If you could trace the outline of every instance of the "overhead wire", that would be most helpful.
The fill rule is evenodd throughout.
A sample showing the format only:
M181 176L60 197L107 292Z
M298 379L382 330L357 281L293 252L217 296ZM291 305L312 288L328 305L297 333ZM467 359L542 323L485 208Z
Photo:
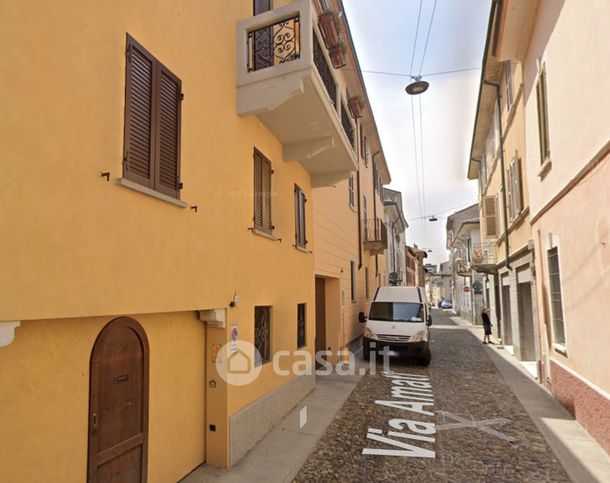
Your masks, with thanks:
M436 72L421 74L422 77L427 77L445 75L469 71L480 70L482 67L472 67L470 68L466 68L458 69ZM369 70L361 70L361 72L366 73L373 74L394 76L401 77L413 77L409 74L401 73L385 71Z
M430 34L433 23L435 13L437 4L437 0L434 0L433 10L431 15L430 22L427 33L424 49L420 65L418 76L422 75L421 74L421 70L422 70L425 58L430 37Z
M419 169L417 146L416 130L415 125L415 114L414 101L412 96L411 98L411 108L412 120L413 140L414 156L415 168L416 180L417 198L418 208L420 214L424 214L421 198L420 186Z
M425 213L423 206L420 186L419 165L417 147L417 141L415 121L415 110L413 97L411 97L411 104L412 124L413 138L414 158L416 179L417 197L417 202L420 215ZM410 72L409 77L412 77L416 51L422 12L423 8L423 0L420 0L419 5L416 27L414 36L410 67L409 72Z
M421 175L421 190L422 194L423 214L427 212L426 202L425 179L425 167L423 127L422 102L421 96L418 97L419 105L419 117L420 151ZM423 227L423 238L424 244L427 240L427 234L426 225L424 222Z
M423 125L422 102L421 96L419 98L419 125L420 147L421 178L421 187L423 211L424 216L427 210L426 203L425 172L426 168L425 165L424 146ZM433 23L437 5L437 0L434 0L434 2L429 24L427 31L426 38L417 77L419 78L424 64L428 46L429 45L430 35ZM426 222L422 224L423 231L423 240L424 246L427 242L427 235Z
M418 15L416 27L413 47L411 60L410 71L410 75L412 75L413 71L413 64L414 62L417 43L419 29L421 17L423 2L423 0L420 0Z
M437 211L431 214L427 214L423 216L414 218L410 218L406 221L415 221L423 219L426 219L432 216L435 216L452 211L459 211L471 206L470 203L469 205L465 207L461 205L450 208L445 210Z

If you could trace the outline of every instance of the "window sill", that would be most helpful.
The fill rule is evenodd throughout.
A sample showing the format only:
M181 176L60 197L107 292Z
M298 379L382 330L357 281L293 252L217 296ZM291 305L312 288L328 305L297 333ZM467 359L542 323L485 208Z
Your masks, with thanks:
M543 164L542 164L537 176L541 178L541 180L544 179L552 167L552 162L550 158L547 158Z
M567 349L564 345L555 343L553 346L554 350L565 357L567 357Z
M253 234L269 239L273 241L281 241L281 239L276 237L272 234L259 230L255 228L249 228L249 230L251 230Z
M146 195L169 203L182 208L186 208L189 204L179 199L174 198L129 180L125 178L117 178L117 185L127 188L131 190L139 192Z
M514 218L510 221L509 227L509 232L513 231L517 225L518 225L528 216L530 211L529 206L523 209L522 209L520 213Z
M294 245L295 249L303 253L309 254L312 252L305 247L303 247L296 245Z

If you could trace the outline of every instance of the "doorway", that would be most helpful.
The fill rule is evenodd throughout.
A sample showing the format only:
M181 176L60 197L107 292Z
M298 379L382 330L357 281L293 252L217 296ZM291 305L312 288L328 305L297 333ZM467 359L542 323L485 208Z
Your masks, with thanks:
M531 283L518 283L519 326L520 352L520 359L526 361L532 361L536 360L536 353L533 315L532 300Z
M326 294L325 279L317 277L315 279L315 309L316 325L315 348L316 353L326 350Z
M147 482L148 409L149 351L147 338L143 328L136 320L124 316L113 320L104 327L98 336L92 350L90 365L90 373L88 461L88 483L132 483Z

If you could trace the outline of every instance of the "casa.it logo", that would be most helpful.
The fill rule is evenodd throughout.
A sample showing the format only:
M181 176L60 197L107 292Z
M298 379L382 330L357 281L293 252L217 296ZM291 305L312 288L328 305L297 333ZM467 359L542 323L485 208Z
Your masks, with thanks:
M238 342L237 348L232 348L230 343L225 344L218 353L215 363L218 374L224 381L231 385L238 386L244 386L253 382L259 375L262 368L261 364L256 365L256 361L260 361L261 357L259 352L254 345L246 341L242 340Z

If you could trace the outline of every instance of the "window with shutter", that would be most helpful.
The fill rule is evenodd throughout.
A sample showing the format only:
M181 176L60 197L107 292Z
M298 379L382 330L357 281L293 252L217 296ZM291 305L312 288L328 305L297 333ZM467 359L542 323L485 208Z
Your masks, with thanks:
M367 198L365 194L363 194L363 203L364 229L364 240L367 241L369 240L368 233L368 211Z
M273 31L273 27L269 27L260 29L254 32L254 44L255 48L254 53L254 70L258 70L273 66L274 64L274 52ZM273 4L272 0L254 0L253 8L255 16L265 12L269 11L273 8Z
M549 127L547 104L546 73L546 69L543 67L540 73L536 86L538 120L540 156L540 163L542 164L550 158Z
M270 234L272 233L273 229L271 214L271 176L273 172L271 168L271 162L259 151L255 148L254 153L254 229Z
M524 208L523 185L521 163L521 159L516 155L514 165L514 174L513 172L514 184L513 195L515 199L515 216L518 216Z
M295 245L300 248L305 248L307 244L306 233L306 224L305 207L306 199L305 194L301 188L295 185L294 197L295 207Z
M253 9L254 15L258 15L267 11L271 10L273 7L273 0L254 0L253 5Z
M486 225L486 233L487 237L497 237L497 223L496 204L496 200L494 196L489 196L484 198L484 213Z
M125 127L123 176L130 180L175 198L179 198L180 182L180 116L182 95L181 90L181 81L129 35L127 36Z
M514 185L513 181L514 167L514 158L508 167L507 174L506 186L507 190L507 195L509 214L509 218L511 221L514 217L513 187Z

